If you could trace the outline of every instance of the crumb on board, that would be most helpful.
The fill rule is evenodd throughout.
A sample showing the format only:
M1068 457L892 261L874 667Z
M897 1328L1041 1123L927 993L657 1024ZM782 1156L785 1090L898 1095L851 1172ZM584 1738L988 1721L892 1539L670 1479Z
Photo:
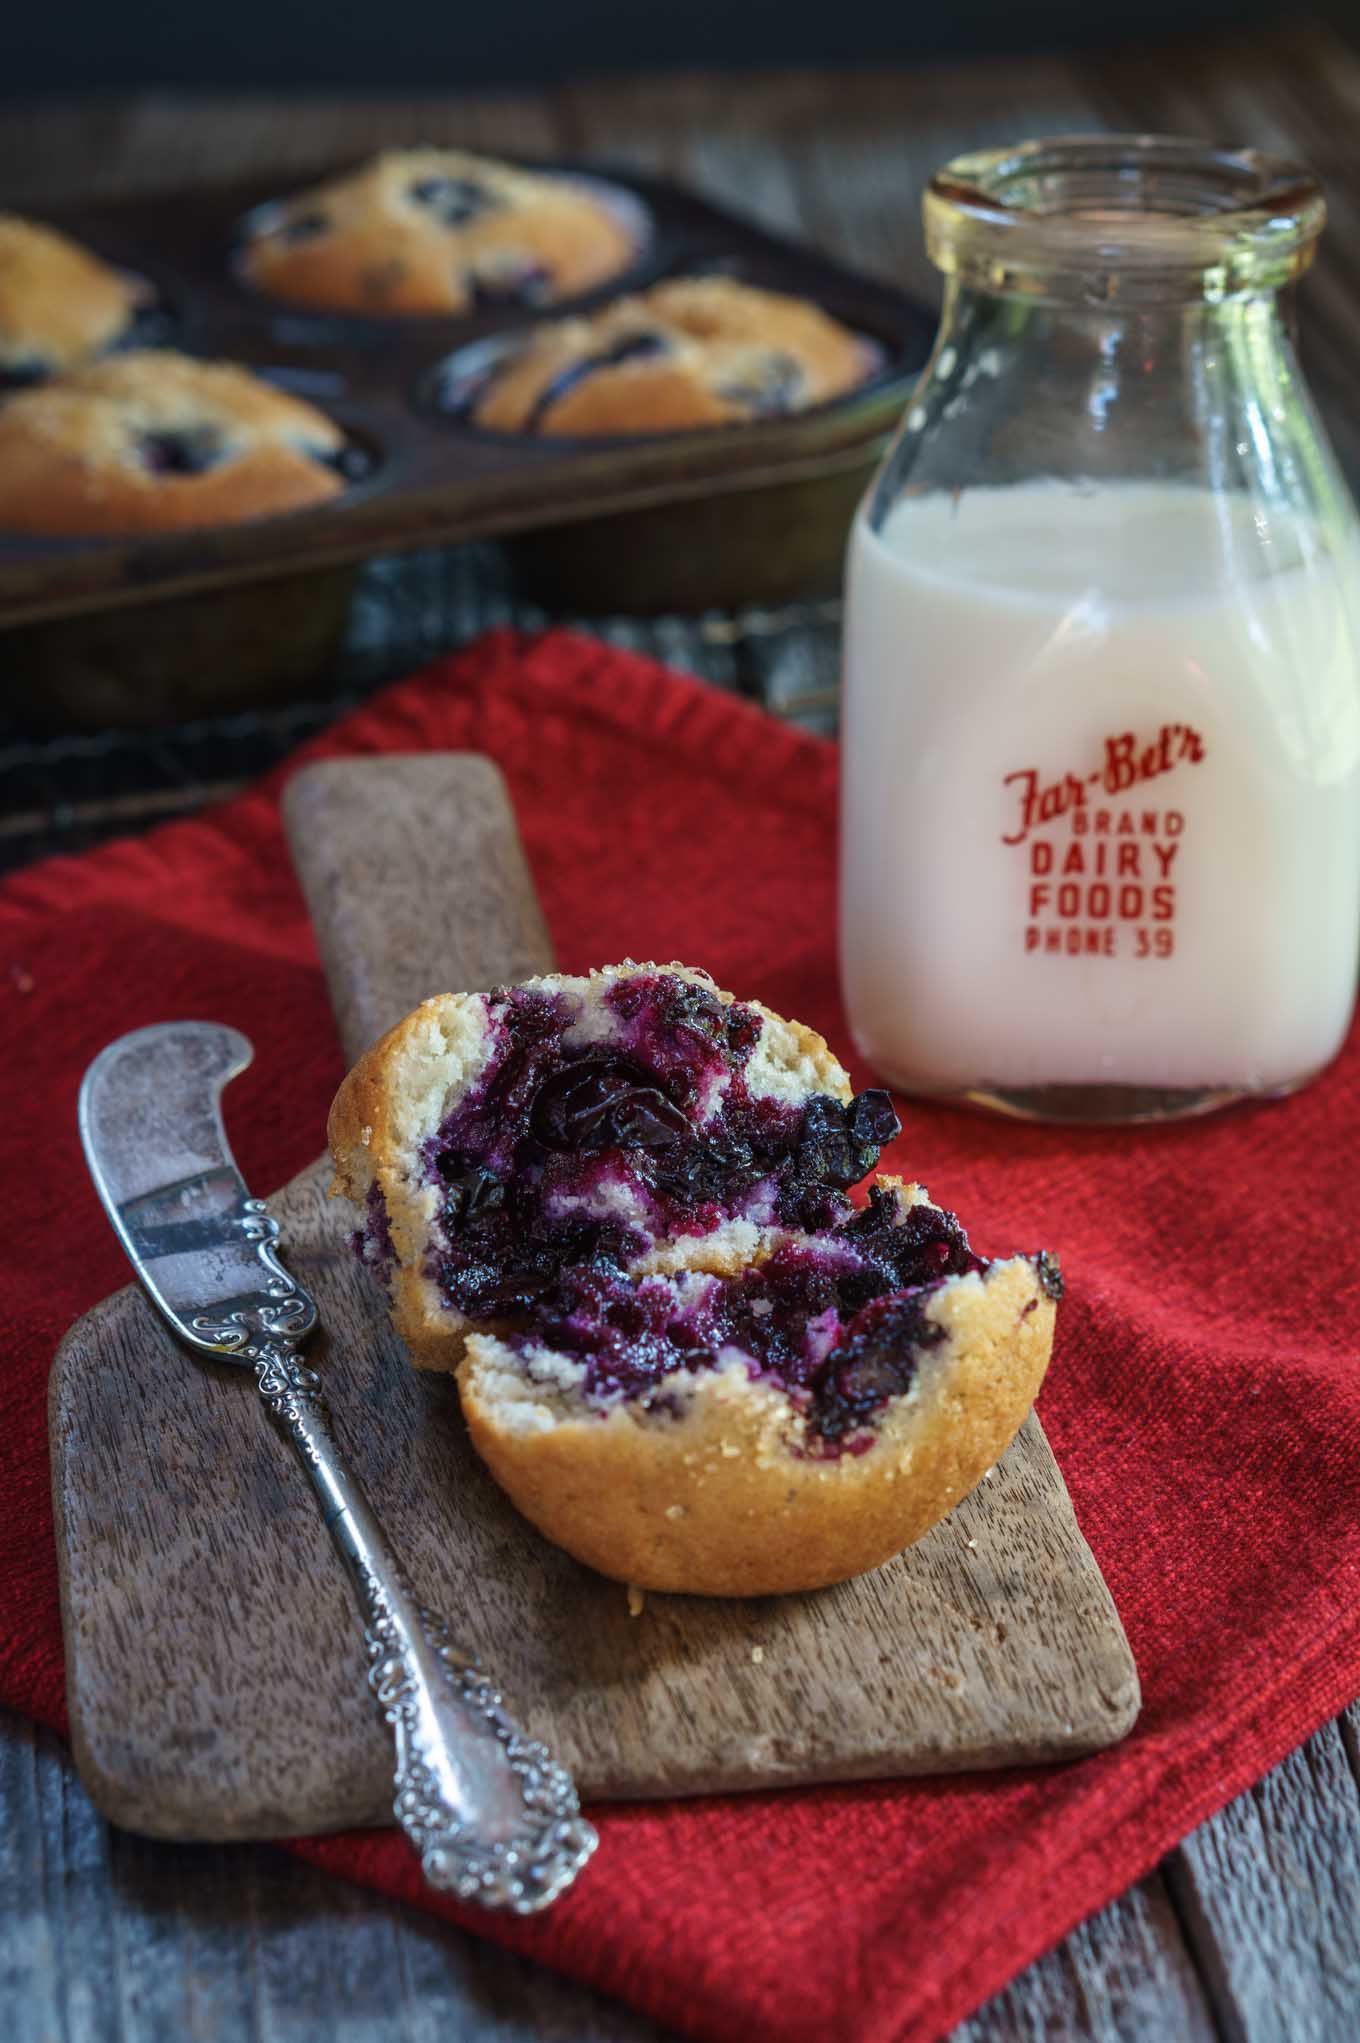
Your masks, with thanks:
M634 1584L628 1584L627 1589L627 1602L629 1617L638 1618L643 1612L645 1605L645 1598L643 1590Z
M687 1515L687 1509L683 1504L674 1503L666 1508L665 1516L671 1520L683 1520Z
M764 1650L762 1646L757 1645L751 1648L751 1659L753 1663L758 1664L762 1663L764 1658Z

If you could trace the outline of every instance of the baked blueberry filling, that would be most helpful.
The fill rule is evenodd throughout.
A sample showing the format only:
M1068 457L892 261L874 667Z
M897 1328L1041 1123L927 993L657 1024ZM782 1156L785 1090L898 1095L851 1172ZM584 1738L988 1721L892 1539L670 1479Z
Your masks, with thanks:
M414 181L406 187L407 198L415 204L432 211L443 226L450 228L462 227L503 204L498 196L474 179L457 176L435 176Z
M647 1404L675 1370L717 1368L730 1361L780 1386L806 1415L814 1453L869 1446L864 1427L888 1399L911 1388L919 1353L945 1339L944 1330L927 1316L926 1306L945 1278L987 1268L970 1250L954 1216L920 1206L910 1241L898 1242L876 1265L843 1230L784 1243L767 1261L729 1279L690 1273L630 1281L601 1261L566 1268L533 1300L532 1333L511 1337L531 1367L534 1347L540 1343L581 1363L585 1394L606 1404L621 1397Z
M391 1236L387 1206L381 1186L375 1181L370 1187L366 1198L364 1224L353 1236L353 1246L358 1257L375 1275L385 1287L389 1287L397 1259Z
M215 426L206 425L146 432L139 437L138 450L143 466L155 474L174 476L194 476L209 470L226 458L228 450L222 434Z
M434 1143L428 1167L442 1190L442 1247L434 1272L450 1304L476 1318L516 1316L522 1300L537 1298L567 1266L592 1262L618 1269L643 1252L656 1234L710 1233L734 1212L747 1210L772 1220L779 1199L843 1199L827 1186L809 1181L816 1161L788 1153L799 1111L749 1095L741 1072L759 1036L760 1020L750 1009L723 1006L706 990L665 974L617 982L606 996L620 1041L574 1045L569 1040L578 1018L568 998L522 989L511 994L501 1010L501 1040L487 1073L458 1106Z
M581 357L569 364L550 380L537 397L526 421L526 430L533 431L540 427L549 411L585 379L597 373L629 362L663 355L669 351L669 344L664 335L652 332L642 332L623 337L598 352Z
M872 1437L863 1431L884 1403L908 1390L914 1381L919 1353L944 1341L947 1331L925 1313L930 1289L919 1289L880 1298L867 1305L831 1351L812 1387L816 1405L815 1431L827 1446L868 1444Z
M428 1271L449 1306L505 1337L531 1375L544 1348L579 1365L581 1392L603 1409L626 1399L660 1411L675 1403L675 1373L737 1366L780 1387L806 1418L806 1453L831 1456L872 1446L875 1415L912 1385L922 1354L947 1337L927 1308L946 1280L988 1270L953 1215L877 1184L859 1211L846 1195L900 1128L888 1094L870 1090L845 1103L823 1094L796 1103L751 1090L748 1070L762 1031L760 1013L668 973L617 979L606 992L607 1028L568 994L518 988L495 996L495 1041L485 1066L427 1148L425 1163L440 1209ZM767 1258L726 1277L686 1268L633 1276L629 1268L659 1242L710 1235L740 1220L785 1232ZM391 1243L370 1207L360 1246L365 1261L386 1268ZM1035 1265L1050 1296L1061 1288L1056 1262L1040 1256Z

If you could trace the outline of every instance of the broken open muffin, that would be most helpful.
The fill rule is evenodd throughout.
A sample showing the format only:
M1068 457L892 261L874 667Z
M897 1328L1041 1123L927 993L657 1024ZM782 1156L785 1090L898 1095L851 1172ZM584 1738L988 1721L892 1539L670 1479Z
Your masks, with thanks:
M420 1365L455 1368L472 1440L524 1515L582 1561L638 1586L720 1595L819 1587L878 1564L924 1533L995 1463L1024 1419L1048 1364L1060 1278L1046 1254L991 1262L974 1254L957 1219L896 1178L875 1180L863 1209L847 1196L899 1128L886 1092L851 1093L847 1076L815 1033L718 990L703 972L631 964L426 1002L374 1047L343 1083L329 1119L338 1188L363 1209L359 1252L388 1288L395 1322Z

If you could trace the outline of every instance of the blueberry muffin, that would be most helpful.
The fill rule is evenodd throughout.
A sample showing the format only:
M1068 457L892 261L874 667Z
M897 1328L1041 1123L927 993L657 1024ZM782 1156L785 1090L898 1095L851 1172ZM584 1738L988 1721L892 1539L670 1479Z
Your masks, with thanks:
M0 388L35 383L97 355L124 337L152 293L144 282L111 267L56 230L11 214L0 213Z
M276 298L318 309L384 315L458 315L494 306L541 306L590 290L626 269L637 253L635 233L621 217L586 185L562 176L531 173L463 152L433 149L388 151L355 171L256 212L248 221L239 265L249 281Z
M738 1002L693 968L630 964L426 1002L380 1041L344 1081L329 1118L338 1189L360 1209L356 1247L388 1292L395 1323L418 1365L454 1369L473 1443L520 1510L549 1537L598 1571L646 1588L708 1594L762 1594L823 1586L877 1565L923 1534L995 1464L1024 1420L1048 1366L1060 1279L1050 1256L978 1257L955 1217L897 1178L875 1179L863 1209L847 1197L900 1127L886 1092L853 1093L822 1038L752 1002Z
M0 404L0 529L47 535L126 534L178 530L239 521L322 503L344 489L351 456L340 428L312 405L278 390L236 365L202 362L160 350L123 353L86 366L44 386L12 395Z
M472 422L492 430L574 436L646 434L746 422L802 410L853 389L879 366L878 350L811 303L724 278L668 281L586 317L544 324L494 364L489 375L463 394L449 385L447 399Z

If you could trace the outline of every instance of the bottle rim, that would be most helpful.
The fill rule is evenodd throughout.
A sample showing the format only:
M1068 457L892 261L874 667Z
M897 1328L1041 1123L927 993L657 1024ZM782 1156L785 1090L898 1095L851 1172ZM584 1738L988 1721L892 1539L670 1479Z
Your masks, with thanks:
M1327 214L1321 187L1305 166L1249 148L1226 148L1188 138L1116 133L1043 138L957 157L935 172L922 203L928 254L945 274L998 291L1066 296L1075 280L1083 297L1251 295L1277 289L1306 270Z

